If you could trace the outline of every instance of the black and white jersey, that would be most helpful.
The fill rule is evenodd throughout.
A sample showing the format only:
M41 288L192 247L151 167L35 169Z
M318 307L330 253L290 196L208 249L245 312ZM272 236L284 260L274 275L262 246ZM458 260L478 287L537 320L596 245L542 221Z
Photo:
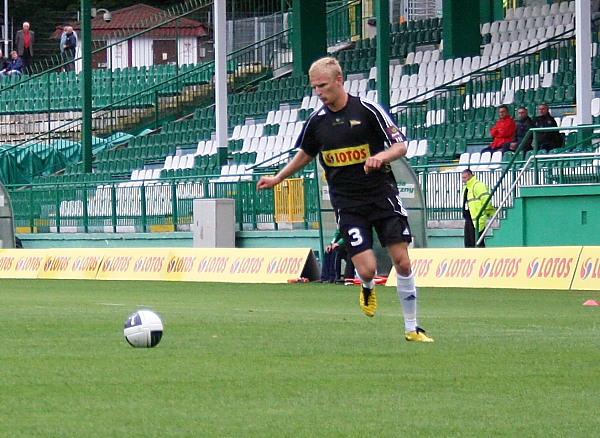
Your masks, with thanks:
M364 99L349 95L347 104L342 110L334 112L325 106L318 108L307 120L295 146L302 149L308 155L314 157L318 155L328 182L332 205L337 209L366 204L398 195L397 185L389 164L376 171L366 174L364 170L364 164L367 158L380 152L393 143L405 142L406 138L399 130L387 112L377 103Z

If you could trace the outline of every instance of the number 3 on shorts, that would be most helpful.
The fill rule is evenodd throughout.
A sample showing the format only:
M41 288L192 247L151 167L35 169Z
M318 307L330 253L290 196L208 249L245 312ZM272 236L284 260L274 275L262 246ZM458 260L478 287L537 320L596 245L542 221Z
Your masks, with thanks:
M363 237L361 236L360 229L358 228L352 228L348 230L348 234L351 238L351 246L358 246L362 244L363 242Z

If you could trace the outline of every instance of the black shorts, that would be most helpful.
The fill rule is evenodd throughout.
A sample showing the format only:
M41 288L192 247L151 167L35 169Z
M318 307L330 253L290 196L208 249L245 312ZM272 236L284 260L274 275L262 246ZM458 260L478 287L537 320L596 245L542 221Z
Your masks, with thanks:
M407 217L402 214L402 209L397 198L389 198L380 201L355 207L337 210L338 224L341 234L345 240L347 250L350 257L373 248L373 228L377 233L379 240L384 247L397 243L404 242L410 243L413 239Z

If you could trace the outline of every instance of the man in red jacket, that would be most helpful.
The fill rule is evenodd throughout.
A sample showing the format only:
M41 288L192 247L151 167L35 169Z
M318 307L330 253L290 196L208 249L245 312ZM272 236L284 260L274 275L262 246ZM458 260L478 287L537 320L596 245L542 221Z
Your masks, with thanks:
M499 112L500 118L496 124L490 129L490 133L494 140L488 147L484 148L481 152L494 152L498 150L504 151L508 149L510 145L510 143L514 141L516 130L516 123L509 113L509 108L505 105L499 106Z

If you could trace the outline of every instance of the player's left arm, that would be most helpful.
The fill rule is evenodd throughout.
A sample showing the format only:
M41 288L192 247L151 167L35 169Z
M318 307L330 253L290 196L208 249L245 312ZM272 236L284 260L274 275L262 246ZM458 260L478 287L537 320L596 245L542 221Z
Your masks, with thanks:
M374 170L380 169L385 163L388 163L405 156L407 152L407 147L405 142L395 142L388 148L372 156L367 158L364 167L365 173L369 173Z

